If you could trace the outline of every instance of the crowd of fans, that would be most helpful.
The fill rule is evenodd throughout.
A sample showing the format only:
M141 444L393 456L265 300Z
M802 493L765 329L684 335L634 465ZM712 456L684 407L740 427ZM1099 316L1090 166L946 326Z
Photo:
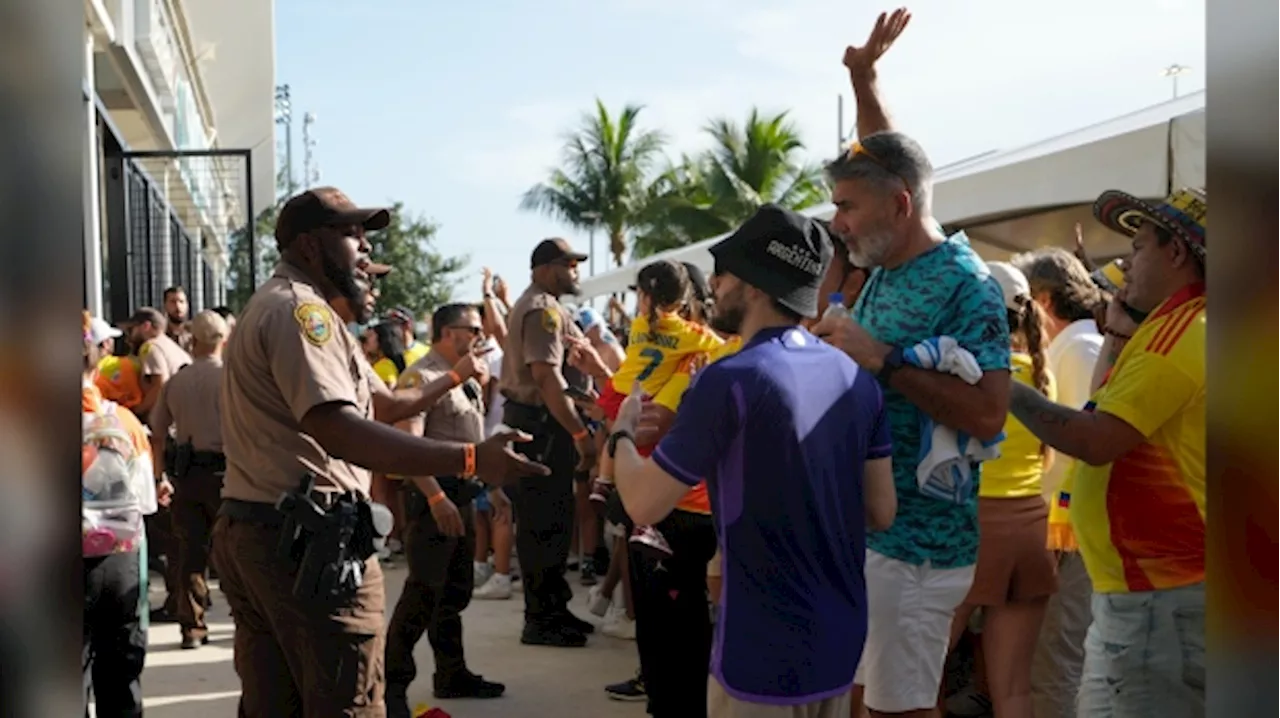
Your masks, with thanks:
M404 431L464 440L499 434L510 424L513 374L527 372L536 330L554 337L556 381L575 411L573 503L553 536L522 500L494 487L470 495L420 496L403 476L378 475L370 493L396 516L382 562L410 561L410 578L388 631L388 711L404 710L414 643L426 630L436 653L436 696L497 697L506 688L470 672L461 658L461 614L471 599L508 600L527 582L525 644L584 646L592 624L543 604L564 571L575 571L605 635L637 641L637 673L603 689L615 700L645 701L652 716L1170 716L1199 716L1204 711L1204 277L1208 201L1200 190L1179 190L1159 204L1111 190L1092 207L1103 226L1133 239L1129 257L1095 268L1082 249L1043 248L1004 262L980 260L962 232L948 234L931 215L933 168L921 146L892 127L880 101L874 65L910 20L902 10L880 18L867 43L844 56L858 100L859 139L827 167L836 212L828 224L768 204L714 249L710 278L695 264L655 259L636 273L634 315L614 296L603 314L588 304L569 311L538 297L576 289L579 256L558 239L533 251L533 287L514 302L504 281L485 270L482 304L440 306L420 337L411 312L393 308L380 321L350 327L384 390L403 390L448 380L458 406L397 422ZM178 622L188 650L208 642L209 536L219 497L191 475L221 475L217 391L222 351L236 320L225 308L188 318L185 291L166 290L164 311L143 307L117 329L85 315L85 477L107 473L106 448L157 480L130 515L110 519L135 528L94 549L86 532L85 670L101 715L139 713L146 626L145 567L163 573L168 599L148 618ZM455 536L438 568L423 569L410 554L429 513L433 538ZM86 516L98 520L114 509L86 480ZM567 545L569 557L549 567L544 545ZM368 274L375 280L392 269L370 264ZM214 412L206 429L191 417Z

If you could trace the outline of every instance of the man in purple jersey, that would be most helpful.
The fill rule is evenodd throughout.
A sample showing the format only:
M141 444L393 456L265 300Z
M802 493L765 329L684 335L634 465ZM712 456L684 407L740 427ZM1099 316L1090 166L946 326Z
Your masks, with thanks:
M863 576L866 531L887 528L897 510L890 463L890 442L879 384L845 355L798 326L802 318L817 314L818 288L832 255L831 239L817 222L787 210L767 204L734 234L712 248L717 314L745 342L742 350L699 371L682 402L673 425L648 461L637 454L633 440L643 393L635 390L623 405L607 447L615 462L616 487L630 516L640 524L661 520L691 486L706 478L723 558L723 593L712 658L707 704L711 717L742 715L762 705L790 708L806 716L848 716L851 688L867 630L866 591Z

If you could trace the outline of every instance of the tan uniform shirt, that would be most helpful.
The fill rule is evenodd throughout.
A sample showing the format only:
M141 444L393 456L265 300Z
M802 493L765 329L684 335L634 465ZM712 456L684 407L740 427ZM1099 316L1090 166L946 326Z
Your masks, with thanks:
M367 470L328 455L316 440L302 432L300 421L314 407L335 402L352 405L362 417L372 418L369 364L362 358L359 344L317 290L300 271L282 262L271 277L254 293L225 350L222 395L222 429L227 468L222 496L231 499L274 503L283 492L296 490L306 471L317 471L317 488L336 487L369 495L371 477Z
M178 444L190 443L197 452L222 452L220 397L223 362L219 357L200 357L175 375L166 383L150 417L154 435L161 435L172 424L174 428L174 436Z
M423 436L433 439L466 443L479 443L485 439L483 404L481 398L481 386L473 379L469 379L448 392L423 414ZM428 384L449 373L453 367L438 351L432 350L424 357L408 367L398 378L397 388L411 388Z
M180 348L189 353L193 352L194 339L193 335L187 328L185 323L175 330L172 324L169 325L166 331L168 335Z
M144 343L139 351L139 357L141 364L141 372L144 377L155 377L162 381L167 381L176 374L178 370L192 362L192 357L166 334L162 333L155 338Z
M510 401L539 407L544 404L530 367L533 362L546 363L558 368L562 367L567 347L565 336L581 338L581 333L569 312L551 295L532 285L515 301L508 317L508 333L504 349L504 360L499 388Z

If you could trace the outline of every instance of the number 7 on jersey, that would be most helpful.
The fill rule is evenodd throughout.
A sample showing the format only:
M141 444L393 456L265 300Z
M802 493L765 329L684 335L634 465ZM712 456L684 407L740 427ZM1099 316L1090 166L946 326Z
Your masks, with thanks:
M649 360L637 377L636 381L643 382L649 378L663 361L664 355L662 351L656 348L649 347L639 351L639 355Z

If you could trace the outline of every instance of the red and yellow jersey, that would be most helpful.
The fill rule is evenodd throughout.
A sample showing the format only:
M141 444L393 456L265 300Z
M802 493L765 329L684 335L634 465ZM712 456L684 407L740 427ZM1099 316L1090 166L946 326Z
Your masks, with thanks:
M1179 587L1203 582L1205 576L1206 326L1204 286L1188 286L1169 299L1138 327L1086 409L1113 415L1139 430L1148 440L1108 466L1076 465L1070 501L1072 525L1095 590L1101 593L1127 593Z
M679 373L682 364L692 357L702 356L722 345L723 341L708 328L688 321L675 314L661 314L651 327L647 317L638 316L632 322L625 359L612 379L614 390L624 396L629 394L638 380L647 395L656 396L671 379Z
M140 363L138 357L109 355L102 357L98 365L95 383L104 398L130 409L141 403L143 396L140 379Z
M675 406L668 407L675 410L684 391L688 387L693 373L704 366L736 353L742 346L740 338L736 337L727 342L723 342L709 353L689 357L682 365L681 370L666 386L680 386L680 395L672 397L665 387L662 393L668 395L661 398L666 402L674 402ZM694 513L711 514L711 509L705 481L702 481L688 491L677 504L675 508Z

